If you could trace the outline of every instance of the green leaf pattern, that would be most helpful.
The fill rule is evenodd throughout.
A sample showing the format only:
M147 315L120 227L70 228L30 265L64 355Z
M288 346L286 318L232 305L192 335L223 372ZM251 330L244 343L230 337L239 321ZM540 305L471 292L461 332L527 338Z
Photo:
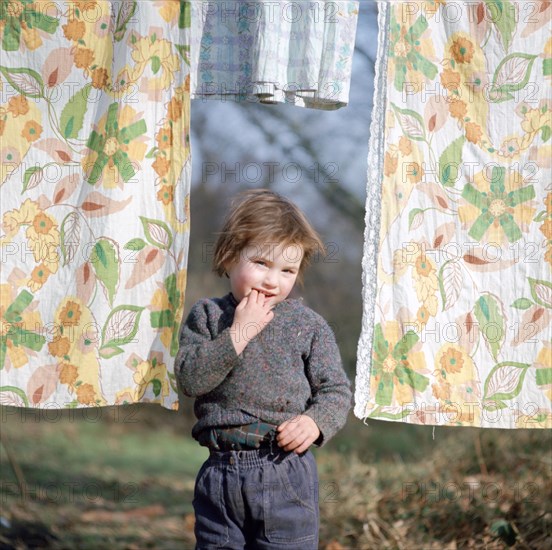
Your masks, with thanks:
M179 0L176 11L158 2L75 2L67 10L31 0L0 1L0 123L1 185L0 247L28 250L26 257L10 253L2 263L0 287L0 404L42 408L50 403L71 408L153 401L169 409L178 409L178 397L172 372L184 302L189 216L181 211L188 208L190 182L183 168L189 161L189 63L191 20L191 3ZM160 268L141 281L137 262L149 259L140 253L147 245L164 258ZM39 378L48 370L57 378L46 383ZM59 175L55 182L46 177L54 172ZM120 47L128 48L127 54L120 56ZM37 366L52 366L39 372Z
M543 8L531 23L518 16L517 3L509 0L486 0L462 8L464 13L456 20L447 19L447 1L413 11L406 3L391 3L386 10L386 27L380 31L380 41L385 35L388 47L379 67L383 72L383 103L377 110L385 109L385 123L373 138L382 152L381 199L377 277L374 309L373 333L364 326L358 355L371 365L367 377L358 376L356 416L422 424L508 428L552 428L552 177L549 159L552 122L548 99L551 94L549 11ZM374 247L365 250L371 259ZM359 370L366 365L359 358Z

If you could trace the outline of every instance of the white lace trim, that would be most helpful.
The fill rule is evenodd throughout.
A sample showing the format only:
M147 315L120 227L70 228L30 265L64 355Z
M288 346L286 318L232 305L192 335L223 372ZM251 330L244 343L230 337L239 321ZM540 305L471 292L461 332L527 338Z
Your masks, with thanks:
M375 66L375 87L370 132L367 177L367 191L363 258L362 262L363 304L362 326L357 351L357 360L354 415L364 420L368 416L367 405L370 393L370 379L375 309L377 294L377 265L381 212L381 187L383 175L383 165L385 134L385 127L389 18L390 8L386 2L378 2L378 24L379 30L377 56Z

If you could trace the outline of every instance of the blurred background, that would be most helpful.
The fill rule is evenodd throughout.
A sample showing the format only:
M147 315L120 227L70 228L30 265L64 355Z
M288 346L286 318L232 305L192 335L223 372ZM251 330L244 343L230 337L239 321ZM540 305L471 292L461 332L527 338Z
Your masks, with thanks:
M228 283L211 272L213 243L232 196L244 189L264 186L289 197L305 212L328 246L328 257L319 257L306 274L304 287L293 292L327 319L334 330L347 373L354 384L357 345L361 320L361 275L367 159L377 27L375 2L361 2L349 106L332 112L303 109L289 105L268 106L248 102L195 100L192 104L192 155L191 232L185 307L185 316L199 297L225 295ZM552 547L551 471L552 467L552 434L541 431L426 427L371 420L365 424L351 413L347 425L324 449L314 449L319 468L321 524L320 547L326 550L398 548L408 550L416 549L497 548L547 549ZM190 549L194 548L192 500L195 476L207 454L189 435L194 421L192 399L183 398L179 413L148 405L65 411L37 411L0 407L0 426L3 444L0 451L0 550L16 548L53 548Z

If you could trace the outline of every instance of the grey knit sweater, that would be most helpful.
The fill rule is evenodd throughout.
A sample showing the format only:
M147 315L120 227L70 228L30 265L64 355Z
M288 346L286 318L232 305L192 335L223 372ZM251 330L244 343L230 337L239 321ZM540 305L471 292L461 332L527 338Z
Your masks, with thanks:
M277 425L300 414L306 414L315 421L322 434L314 444L322 446L344 425L351 403L352 394L349 381L343 369L339 352L332 330L321 316L296 299L288 299L275 305L273 318L238 356L232 342L230 332L237 302L231 292L221 298L202 299L194 305L180 332L180 345L175 362L175 375L184 394L195 398L194 411L198 421L191 431L195 440L203 429L246 424L259 420Z

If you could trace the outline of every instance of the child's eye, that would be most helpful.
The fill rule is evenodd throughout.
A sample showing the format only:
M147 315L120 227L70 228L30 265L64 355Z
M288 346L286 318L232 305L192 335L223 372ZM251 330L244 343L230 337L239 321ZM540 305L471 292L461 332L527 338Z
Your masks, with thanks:
M256 260L253 262L259 265L265 265L266 263L265 261L261 260Z

